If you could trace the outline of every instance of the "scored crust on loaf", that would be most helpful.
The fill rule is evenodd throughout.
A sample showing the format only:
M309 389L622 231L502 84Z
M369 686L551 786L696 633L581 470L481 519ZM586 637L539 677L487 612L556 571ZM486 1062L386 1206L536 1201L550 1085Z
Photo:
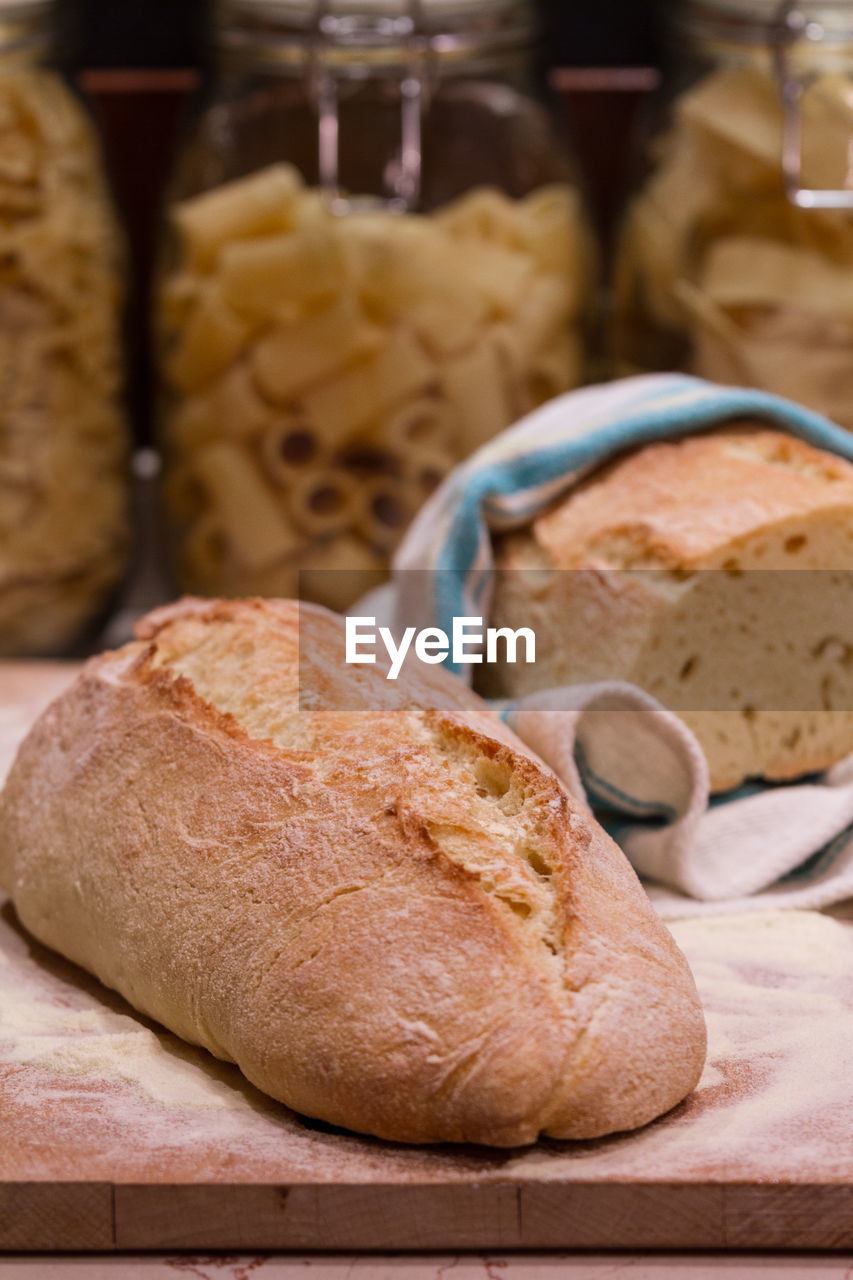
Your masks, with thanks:
M645 446L602 469L533 523L533 537L557 568L597 567L617 569L656 568L679 570L718 568L849 568L853 559L853 520L845 530L846 537L839 539L836 527L817 526L801 532L799 522L812 523L816 515L853 513L853 465L778 431L734 424L702 435Z
M840 618L853 615L853 465L777 431L738 423L684 440L650 445L616 460L585 481L526 530L503 537L496 544L497 577L491 622L496 626L533 626L537 636L537 664L483 668L480 691L493 696L517 696L554 685L623 679L639 685L676 710L697 735L708 759L713 790L723 791L754 775L780 780L827 767L853 751L853 660L838 632ZM810 570L801 575L757 570Z
M387 681L371 668L343 668L343 621L314 606L254 601L183 604L150 616L139 641L89 663L76 685L44 714L22 747L0 802L0 878L26 927L175 1032L238 1064L251 1081L296 1110L346 1127L401 1141L468 1141L510 1146L550 1135L582 1138L639 1126L673 1106L696 1084L705 1057L704 1025L691 974L619 849L478 700L443 672L411 683L408 709L382 709ZM340 709L354 682L380 709Z

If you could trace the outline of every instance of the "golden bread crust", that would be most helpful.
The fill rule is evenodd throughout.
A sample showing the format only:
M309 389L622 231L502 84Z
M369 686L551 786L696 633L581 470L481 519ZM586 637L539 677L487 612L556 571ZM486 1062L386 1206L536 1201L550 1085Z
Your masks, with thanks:
M705 1057L704 1023L690 972L620 851L476 698L443 675L429 691L416 684L409 709L339 710L354 678L336 660L343 622L319 608L301 605L302 691L315 709L298 709L300 607L290 601L186 603L147 619L138 642L89 662L78 682L43 714L21 749L0 802L0 877L27 928L178 1034L237 1064L258 1087L305 1114L384 1138L413 1142L464 1141L505 1145L533 1142L539 1133L582 1138L639 1125L677 1104L696 1083Z
M723 567L743 539L795 519L831 509L853 513L853 464L775 430L734 424L702 435L649 445L619 458L586 481L532 525L532 537L556 568L607 567L613 568L662 567L683 570ZM843 565L852 563L848 550ZM788 567L780 563L768 567Z
M479 689L488 696L515 697L553 686L624 679L641 686L681 715L705 749L713 791L724 791L755 775L781 780L826 768L853 751L853 668L843 641L853 597L853 465L777 431L737 423L699 436L647 446L620 458L593 475L525 529L497 540L492 624L499 627L533 627L537 636L537 664L483 668Z

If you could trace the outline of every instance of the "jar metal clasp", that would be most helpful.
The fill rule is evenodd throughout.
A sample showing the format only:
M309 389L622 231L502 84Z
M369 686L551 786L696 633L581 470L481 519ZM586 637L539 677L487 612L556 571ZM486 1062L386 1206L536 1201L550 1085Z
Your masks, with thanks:
M400 84L400 150L385 168L386 197L370 198L367 202L372 209L378 207L401 213L413 211L420 201L423 153L422 143L423 119L427 98L426 59L429 43L424 34L421 0L404 0L399 15L381 15L372 19L367 27L348 17L335 15L331 10L331 0L315 0L309 76L318 118L318 164L319 184L331 213L344 214L365 206L364 198L351 198L344 193L340 183L340 86L341 72L326 55L330 45L339 45L342 40L357 49L360 42L379 43L401 51L404 69ZM355 61L351 75L364 74Z
M817 72L800 73L793 68L790 54L793 45L805 41L817 44L824 40L826 33L821 21L807 12L807 0L783 0L767 35L772 54L783 106L782 164L786 195L791 203L802 209L853 209L853 170L848 170L849 186L838 188L817 188L805 185L803 181L803 124L802 103L803 95L816 78Z

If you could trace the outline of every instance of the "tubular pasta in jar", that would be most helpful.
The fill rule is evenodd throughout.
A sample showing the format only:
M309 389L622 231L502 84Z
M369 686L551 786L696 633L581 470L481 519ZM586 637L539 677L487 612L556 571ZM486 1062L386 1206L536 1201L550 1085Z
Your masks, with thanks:
M172 405L168 418L168 448L179 453L191 453L195 448L217 441L225 432L230 440L250 439L263 433L275 419L275 411L258 393L248 365L242 360L203 391L192 396L180 399Z
M441 370L443 391L457 418L464 453L470 453L512 423L513 413L497 350L493 345L483 344L467 355L445 363Z
M251 327L224 299L218 287L211 287L204 294L192 314L179 346L172 356L169 373L172 382L179 391L190 392L197 390L228 369L244 348L251 334Z
M432 448L415 446L410 451L406 459L406 473L414 487L416 495L422 500L433 492L454 467L454 459L448 451Z
M324 537L341 532L351 526L358 508L358 486L352 475L341 468L329 468L322 471L312 471L294 478L289 486L287 496L288 508L295 525L309 537Z
M248 439L260 435L274 421L275 411L259 392L248 361L244 359L233 366L210 389L212 417L221 424L225 424L228 435L233 439Z
M390 449L398 450L405 455L413 445L444 444L450 441L458 422L451 406L437 395L429 397L423 397L405 404L390 415L377 430L377 437L382 439Z
M191 453L195 448L216 440L221 433L221 424L217 415L213 412L212 397L208 394L199 394L176 401L169 409L167 420L167 441L169 449L179 460L177 464L181 466L183 455Z
M305 318L276 328L260 339L252 353L254 373L262 393L274 403L287 404L310 387L319 383L324 384L342 368L376 350L383 340L381 334L359 311L353 299L345 296L328 308Z
M218 517L237 558L248 569L261 568L295 548L297 539L292 525L248 456L242 449L222 442L199 449L195 461L195 470L210 499L212 509Z
M215 264L221 249L235 239L278 233L289 228L293 205L302 185L296 170L290 165L280 164L265 169L248 177L226 184L184 202L175 211L174 217L181 238L184 255L190 268L203 272L209 271Z
M189 589L190 584L212 594L217 594L224 589L223 584L231 577L227 537L219 518L211 513L203 513L191 526L181 540L178 564L178 579L182 589Z
M166 279L161 286L158 299L160 321L163 326L174 329L179 328L186 324L198 303L203 287L198 277L185 270Z
M577 333L590 282L578 202L571 190L556 186L519 201L490 189L476 189L432 216L391 214L383 210L333 217L319 194L277 170L268 173L283 198L272 202L262 173L200 198L176 212L185 251L175 264L174 283L160 312L174 414L166 427L171 467L203 458L205 514L213 514L240 572L229 568L227 581L253 591L259 582L278 582L295 563L320 570L338 558L373 582L420 504L454 464L512 422L520 411L581 372L569 336ZM308 576L306 591L321 592L321 578ZM344 600L343 584L327 599ZM253 505L258 530L244 511ZM227 501L229 483L240 496ZM253 556L249 544L257 536L259 549ZM248 206L240 212L241 188Z
M677 365L706 377L760 386L825 412L853 429L853 400L842 355L853 314L849 286L853 273L853 227L847 210L798 206L787 198L782 169L782 109L772 75L759 63L718 67L677 102L670 130L660 145L658 167L629 212L619 254L616 343L621 371ZM848 185L850 143L853 127L848 78L828 66L816 69L801 96L803 185L825 190Z
M459 271L461 279L473 293L483 298L491 314L501 316L512 314L517 310L534 277L534 265L529 255L522 252L486 244L467 243L460 255Z
M757 237L732 237L720 241L709 249L700 284L701 291L721 308L759 308L790 309L822 313L828 317L853 321L853 268L831 262L817 252Z
M576 335L572 333L564 333L558 335L548 347L541 350L531 362L530 380L533 388L534 403L538 405L570 389L575 383L579 375L582 358L582 352Z
M195 521L206 511L208 504L205 488L192 464L184 461L168 469L163 484L163 498L171 518L180 526L185 526Z
M519 205L496 188L490 187L477 188L438 211L436 220L452 237L488 243L515 249L522 247L524 239Z
M0 474L0 491L4 497L0 508L0 535L8 539L21 524L30 519L37 510L39 499L38 489L26 475L17 475L4 469Z
M415 332L431 356L438 359L455 354L472 346L482 334L486 319L486 310L484 300L468 293L463 300L438 296L418 299L408 308L407 317Z
M571 331L570 321L571 313L570 300L558 280L551 277L544 277L536 280L527 293L511 324L507 326L513 334L519 362L522 366L534 360L537 352L552 339Z
M279 488L286 488L296 478L327 462L328 455L316 433L307 421L298 417L279 419L265 430L260 441L260 454L264 468L271 481Z
M583 260L595 254L591 240L582 228L583 224L578 193L564 184L553 184L538 189L523 199L520 205L521 247L532 255L538 269L549 276L558 278L568 285L567 293L570 309L583 305L583 291L591 284L589 266Z
M376 437L367 434L360 440L345 447L337 452L335 459L339 464L357 476L381 476L390 477L402 475L402 456L397 450L390 448L381 430L377 429Z
M333 299L340 291L344 262L339 240L331 230L316 226L310 226L279 236L231 243L222 249L220 277L224 297L236 310L265 318L291 303L303 307L322 299Z
M417 508L417 504L408 488L397 481L378 479L365 481L358 489L359 507L355 527L367 543L378 550L387 553L395 548Z
M426 356L415 340L402 331L392 336L386 347L372 357L354 366L327 384L320 386L302 398L302 405L322 436L333 444L352 438L354 433L404 397L423 390L436 380L436 367Z

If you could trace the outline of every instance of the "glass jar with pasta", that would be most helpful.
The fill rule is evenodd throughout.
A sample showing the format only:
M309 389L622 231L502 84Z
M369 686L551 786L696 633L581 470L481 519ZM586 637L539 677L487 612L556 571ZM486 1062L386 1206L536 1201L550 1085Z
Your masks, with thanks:
M164 393L165 504L178 585L200 593L304 595L340 609L384 578L391 553L423 500L457 462L526 411L582 381L594 254L570 164L552 133L545 110L528 89L532 17L525 2L504 0L222 0L218 16L219 77L182 157L169 211L170 232L159 291L158 322Z
M0 656L61 654L77 643L103 615L124 566L128 542L127 436L121 401L122 246L109 199L97 139L87 114L52 65L52 5L42 0L4 0L0 5L0 448Z
M692 0L676 11L675 27L683 57L664 125L653 147L651 172L630 206L623 226L616 277L615 355L620 374L676 367L721 382L756 386L795 399L853 429L853 130L853 3L764 0Z

